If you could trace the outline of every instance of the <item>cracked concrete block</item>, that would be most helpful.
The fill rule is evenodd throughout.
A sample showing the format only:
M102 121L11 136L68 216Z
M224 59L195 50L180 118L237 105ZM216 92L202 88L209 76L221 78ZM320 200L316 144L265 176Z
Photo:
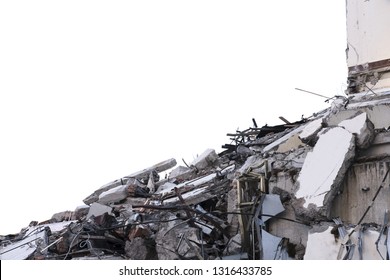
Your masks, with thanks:
M128 192L127 187L126 185L121 185L119 186L104 192L103 193L99 195L99 198L98 203L103 204L108 204L120 201L124 199L128 196Z
M352 133L356 135L356 144L358 148L364 149L369 147L373 141L375 137L375 131L373 123L369 119L366 112L360 113L354 117L340 122L338 126L342 127Z
M336 128L326 129L320 134L319 139L312 151L307 154L304 164L299 174L298 179L299 188L296 194L296 198L304 198L305 201L303 206L307 208L309 204L313 204L318 207L323 207L324 213L328 213L330 205L338 191L346 173L354 158L355 154L355 138L353 134L340 127L334 127Z
M299 137L304 143L314 145L318 139L318 134L321 130L323 127L323 122L324 122L323 118L319 118L310 122L305 126L303 130L299 135Z
M122 178L118 180L113 181L104 185L97 190L82 201L88 205L98 201L100 194L116 187L127 184L130 179L148 179L151 172L155 172L159 173L169 169L176 165L176 161L173 157L172 159L165 160L145 169L138 171Z
M191 165L195 166L197 169L201 170L213 165L216 161L218 159L218 155L216 153L214 149L208 149L205 151L193 161Z
M106 213L111 214L112 210L112 208L108 206L97 203L92 203L90 207L89 211L87 215L87 219L93 216L97 217L102 215Z

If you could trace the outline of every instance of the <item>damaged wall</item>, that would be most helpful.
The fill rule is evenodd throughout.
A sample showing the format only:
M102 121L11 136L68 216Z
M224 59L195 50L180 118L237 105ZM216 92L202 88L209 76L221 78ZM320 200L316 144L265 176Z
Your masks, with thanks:
M390 167L390 161L376 161L373 162L354 164L348 171L345 177L343 184L340 189L340 193L334 200L332 208L332 217L339 217L347 223L353 224L357 224L366 210L371 204L374 197L380 186L383 186L373 205L363 221L369 223L374 223L379 225L383 223L385 209L390 209L390 176L385 177L387 171ZM381 181L385 178L384 182Z
M390 246L382 242L389 233L389 177L390 132L385 129L376 129L369 115L359 109L354 110L348 118L338 115L343 109L332 106L310 119L273 127L251 128L246 132L250 137L242 139L242 132L235 133L234 144L224 145L228 149L218 154L212 149L208 149L187 166L176 167L176 159L169 159L105 184L83 200L85 204L72 211L64 211L53 215L51 219L41 222L33 222L18 234L1 236L0 258L35 259L196 259L200 260L233 259L276 259L280 260L323 259L380 259L373 241L376 237L381 243L380 251L384 259L389 257ZM323 251L317 251L319 244L328 244ZM162 179L160 173L165 171L170 174ZM337 119L336 126L330 123ZM33 241L30 232L35 232ZM390 100L390 93L385 97ZM379 98L372 95L372 100Z

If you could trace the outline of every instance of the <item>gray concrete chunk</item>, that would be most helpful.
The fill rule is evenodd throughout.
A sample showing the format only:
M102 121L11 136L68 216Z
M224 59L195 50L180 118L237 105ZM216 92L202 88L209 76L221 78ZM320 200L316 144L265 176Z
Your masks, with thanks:
M98 203L104 204L108 204L112 203L117 202L124 199L128 196L127 186L123 185L116 187L107 191L106 191L99 195L99 198Z
M297 197L305 199L304 207L308 207L309 204L313 204L319 207L329 204L333 199L342 182L343 178L355 155L355 140L353 134L340 127L334 127L336 128L326 129L321 133L318 141L312 151L308 153L303 166L298 177L299 189L296 194Z
M299 135L299 138L303 141L301 142L307 143L313 145L318 139L318 135L317 137L318 132L320 132L323 127L323 118L319 118L310 122L305 126L303 130Z

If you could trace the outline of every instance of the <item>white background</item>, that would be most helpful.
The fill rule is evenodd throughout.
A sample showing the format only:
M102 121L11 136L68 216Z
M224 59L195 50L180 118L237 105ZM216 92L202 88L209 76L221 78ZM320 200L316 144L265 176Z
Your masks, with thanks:
M295 90L296 87L330 96L343 95L347 73L345 55L346 42L345 1L282 0L278 1L201 1L98 1L73 0L63 1L4 1L0 2L0 203L0 234L17 233L32 220L44 221L57 212L75 209L85 197L104 184L172 157L182 166L182 159L189 162L209 147L222 152L221 146L231 142L226 134L251 127L253 117L259 126L280 124L279 115L291 121L296 121L328 106L322 98Z

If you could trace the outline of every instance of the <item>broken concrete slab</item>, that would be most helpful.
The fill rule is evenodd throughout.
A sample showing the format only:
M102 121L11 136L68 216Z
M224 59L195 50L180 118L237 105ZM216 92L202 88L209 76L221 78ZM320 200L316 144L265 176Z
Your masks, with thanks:
M308 208L309 204L313 204L318 207L323 207L326 214L329 206L338 190L341 184L345 174L351 163L355 155L355 139L353 134L340 127L336 127L323 130L319 137L319 139L312 151L308 153L303 166L299 174L298 179L299 188L296 194L296 197L305 199L304 207Z
M373 123L369 119L366 113L359 113L354 117L340 122L338 126L345 128L348 131L356 135L356 145L358 148L365 149L369 147L373 141L375 136L374 127Z
M122 185L126 185L130 178L137 179L143 179L147 180L151 172L157 172L157 173L165 171L175 166L177 161L173 158L165 160L145 169L136 172L117 180L116 180L104 185L97 190L82 201L88 205L99 200L99 195L111 189Z
M112 210L112 208L108 206L100 204L101 203L92 203L90 206L90 208L86 218L88 219L93 216L96 217L100 216L106 213L111 214Z
M324 125L324 120L323 118L319 118L309 122L304 128L302 132L299 135L299 137L302 141L303 142L312 146L314 146L314 145L318 139L318 135L317 135L322 129Z
M116 202L118 202L124 199L129 195L128 191L128 187L125 185L121 185L117 187L116 187L104 192L99 195L98 203L107 205Z
M214 149L208 149L205 151L194 160L191 164L191 165L195 166L198 170L202 170L208 167L208 166L212 166L216 161L218 159L218 155L216 153Z

